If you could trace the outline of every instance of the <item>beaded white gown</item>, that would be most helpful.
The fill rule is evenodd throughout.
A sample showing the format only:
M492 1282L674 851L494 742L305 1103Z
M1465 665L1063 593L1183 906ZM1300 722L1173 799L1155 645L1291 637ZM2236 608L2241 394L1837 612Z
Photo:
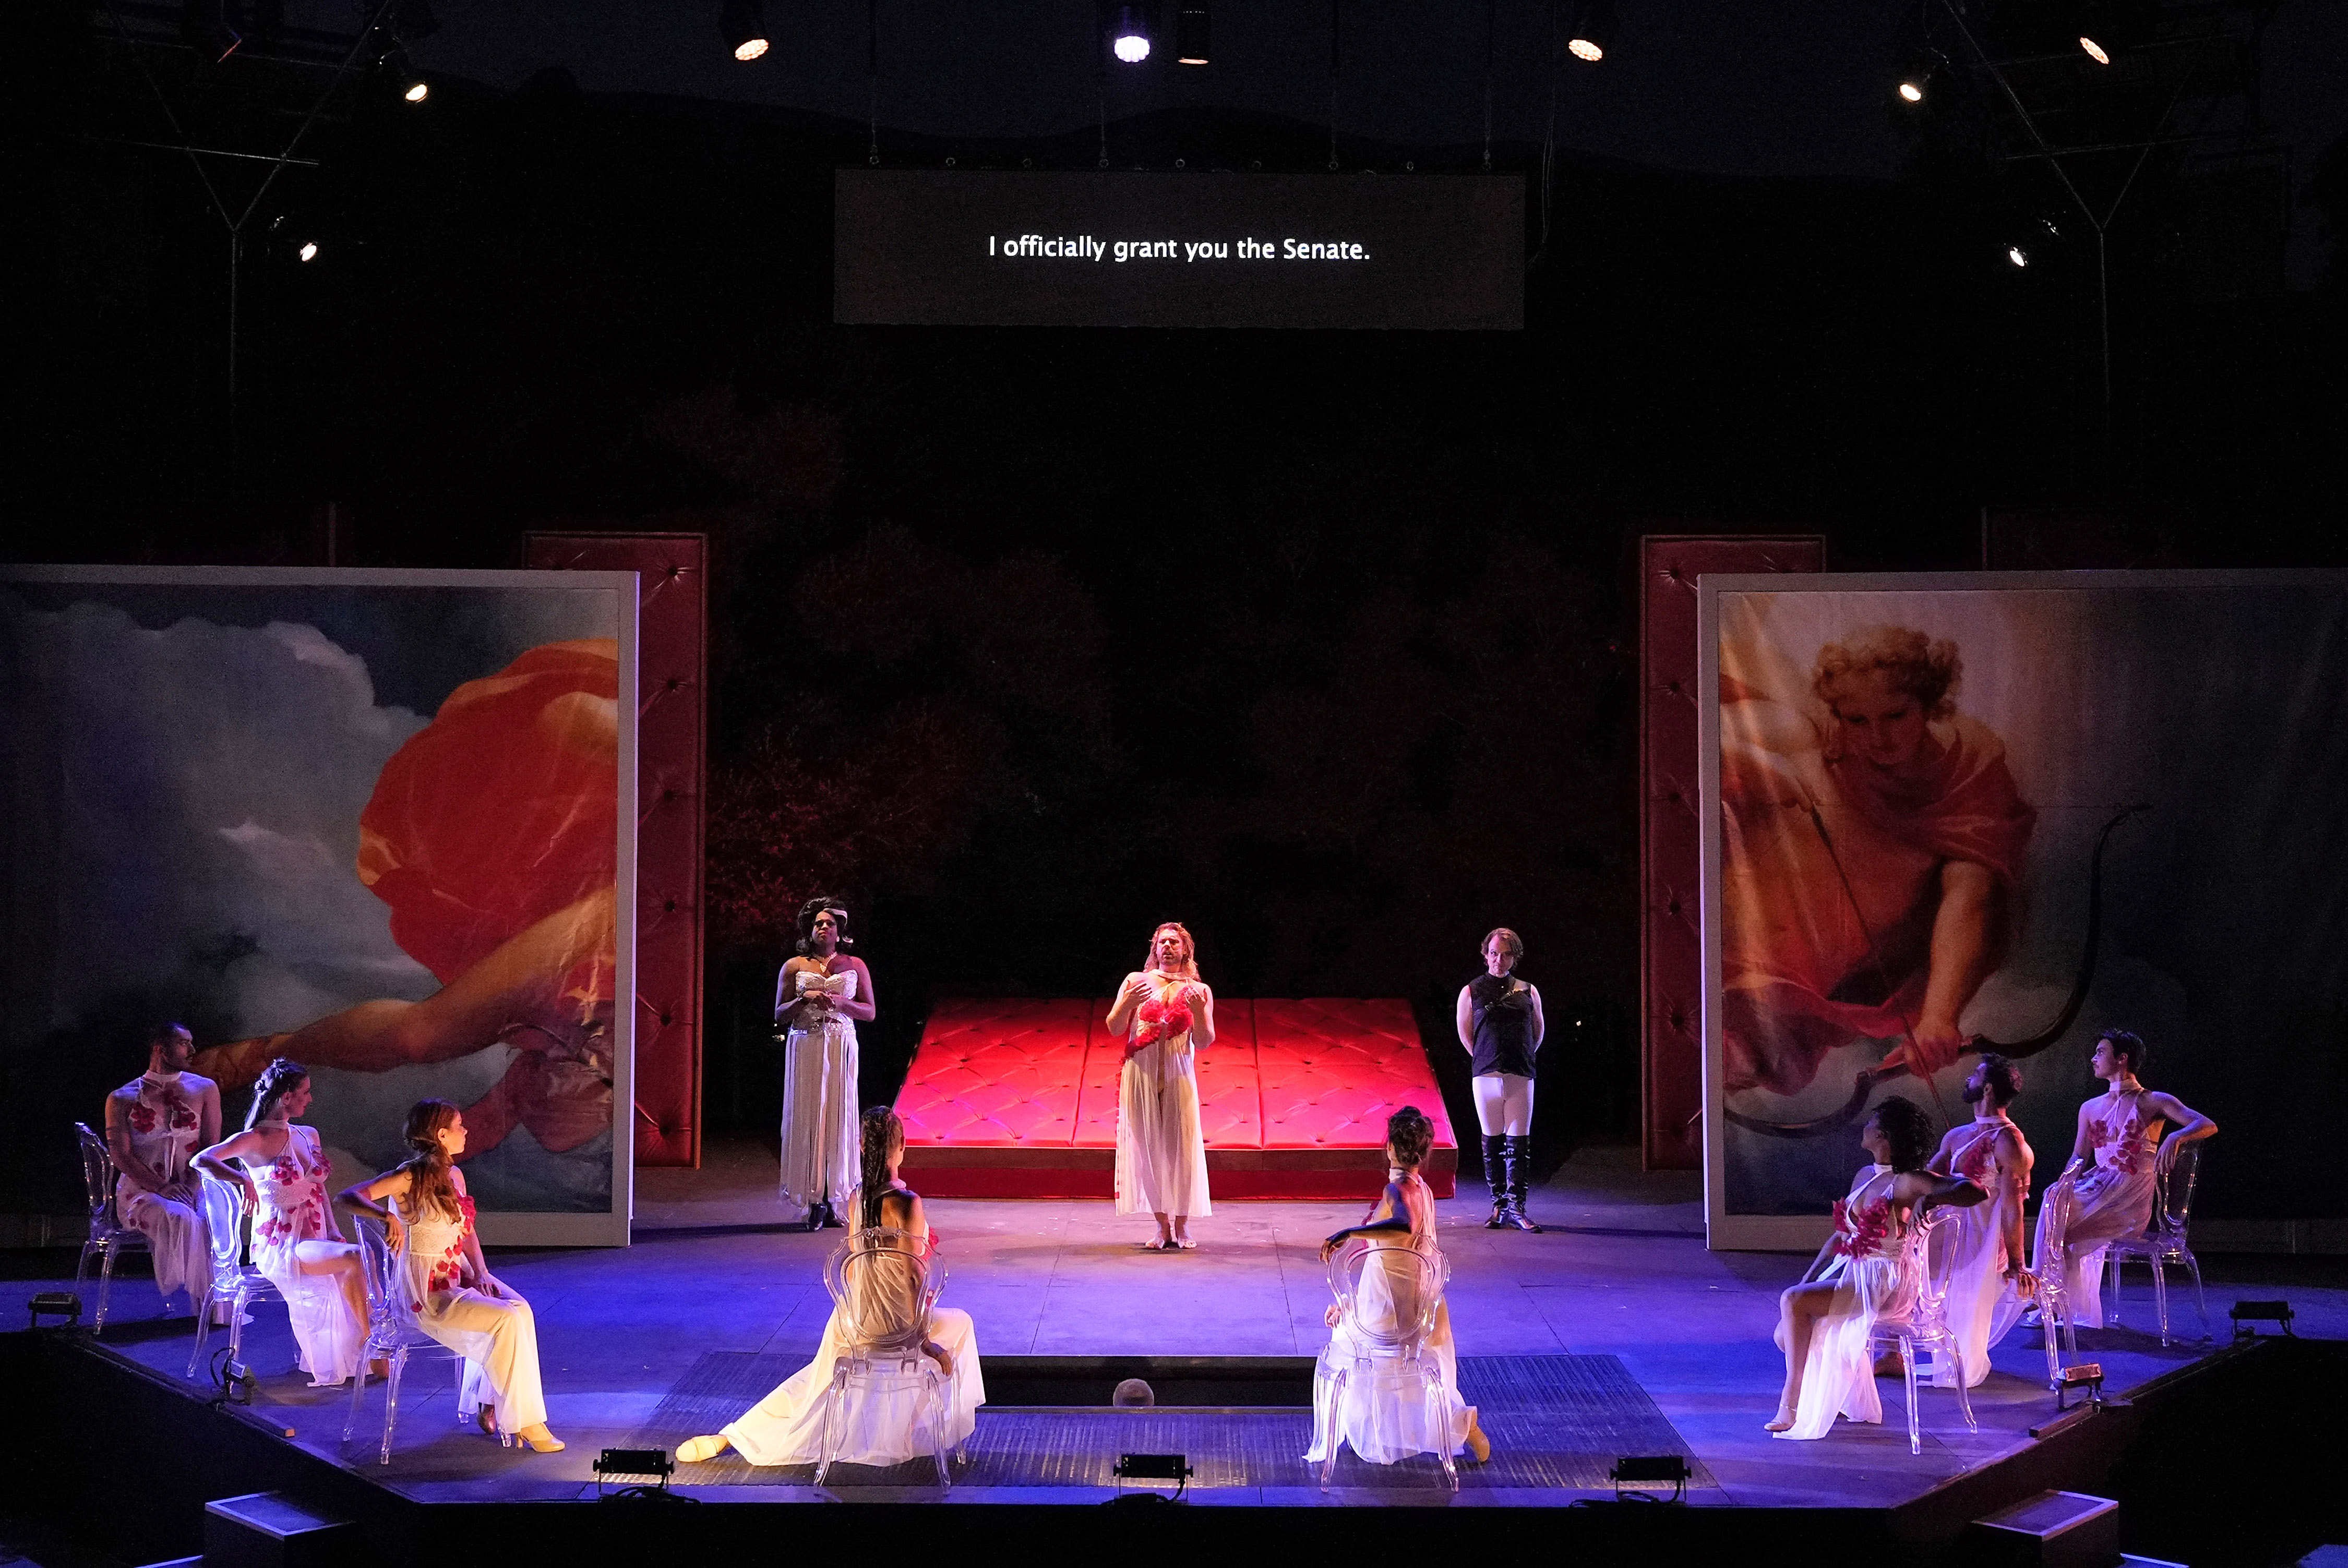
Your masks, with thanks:
M838 1358L848 1347L836 1307L811 1360L721 1432L751 1464L760 1466L814 1464L820 1460L826 1401ZM869 1465L892 1465L931 1454L922 1425L921 1395L910 1391L860 1394L845 1400L848 1425L838 1457L840 1461ZM986 1399L973 1321L967 1312L937 1307L930 1312L926 1337L946 1349L953 1366L946 1389L942 1447L952 1450L975 1430L975 1411ZM890 1294L886 1299L860 1299L859 1314L867 1322L907 1322L919 1304L913 1272L861 1268L851 1278L851 1288ZM852 1196L841 1212L850 1218L851 1237L863 1229L860 1196ZM915 1237L925 1244L930 1236L925 1225Z
M315 1387L339 1385L356 1372L366 1331L335 1276L302 1273L296 1253L303 1241L342 1241L325 1190L331 1169L314 1128L277 1123L288 1134L284 1149L275 1160L243 1162L260 1199L250 1235L252 1263L284 1298L299 1352L299 1364Z
M184 1288L199 1306L210 1292L211 1264L204 1220L192 1202L147 1189L126 1171L118 1176L116 1197L118 1220L147 1235L159 1292L166 1296ZM171 1187L192 1193L195 1180L189 1166L201 1131L197 1103L206 1081L193 1074L148 1074L135 1081L135 1095L123 1115L132 1150Z
M2001 1179L2020 1185L2026 1198L2027 1177L2019 1173L2000 1177L1994 1146L1998 1133L2013 1125L2003 1118L1979 1122L1972 1141L1961 1146L1950 1163L1952 1173L1982 1186L1990 1194L1987 1202L1951 1210L1933 1235L1933 1248L1948 1247L1944 1308L1968 1389L1981 1385L1990 1370L1989 1353L2018 1322L2026 1305L2006 1275L2007 1251L2000 1219L2002 1195L1996 1184ZM1937 1358L1932 1380L1939 1387L1953 1387L1957 1369L1944 1358Z
M859 1052L855 1021L832 1011L811 1015L805 1010L796 1014L786 1041L786 1065L778 1191L783 1203L801 1218L818 1203L828 1203L840 1214L860 1175L860 1129L858 1093ZM778 978L776 1011L819 990L841 1002L855 999L858 977L852 967L830 975L787 968Z
M2140 1111L2141 1090L2126 1096L2117 1112L2090 1119L2087 1130L2093 1164L2076 1175L2059 1178L2043 1196L2034 1250L2042 1267L2048 1266L2044 1238L2047 1211L2057 1203L2068 1203L2071 1212L2065 1238L2063 1281L2074 1323L2094 1326L2103 1323L2100 1289L2106 1245L2113 1240L2141 1234L2149 1221L2156 1194L2156 1162L2161 1130L2160 1118L2147 1119Z
M1317 1464L1328 1456L1332 1442L1342 1441L1365 1461L1385 1465L1415 1454L1464 1450L1476 1417L1457 1390L1457 1356L1447 1300L1437 1305L1433 1328L1422 1344L1440 1372L1440 1407L1433 1420L1419 1390L1380 1389L1349 1377L1341 1399L1328 1398L1337 1372L1369 1350L1364 1332L1392 1336L1420 1309L1416 1296L1423 1276L1416 1257L1423 1255L1439 1261L1441 1249L1432 1227L1421 1227L1416 1214L1434 1213L1432 1196L1416 1172L1393 1178L1416 1186L1420 1197L1406 1240L1388 1233L1373 1236L1355 1290L1353 1315L1339 1321L1315 1363L1314 1435L1304 1459ZM1383 1196L1364 1223L1388 1217L1393 1212Z
M1869 1337L1878 1317L1901 1315L1912 1309L1919 1282L1899 1214L1888 1197L1895 1174L1888 1165L1863 1166L1848 1195L1835 1204L1837 1261L1823 1276L1838 1280L1829 1310L1813 1327L1792 1426L1775 1437L1803 1441L1827 1437L1838 1416L1861 1422L1881 1422L1881 1406L1875 1382ZM1782 1317L1776 1341L1785 1349Z
M1185 987L1207 988L1184 977L1150 969L1151 992L1138 1006L1128 1029L1128 1052L1122 1063L1115 1165L1115 1212L1121 1215L1138 1214L1206 1216L1211 1213L1192 1036L1194 1019L1183 994Z
M466 1191L462 1170L451 1170L461 1214L453 1220L434 1205L413 1216L403 1204L406 1236L403 1255L412 1307L424 1331L467 1359L458 1395L460 1410L493 1404L499 1430L516 1434L546 1419L533 1313L529 1303L498 1281L502 1295L491 1296L479 1288L484 1282L473 1276L464 1241L474 1232L475 1204Z

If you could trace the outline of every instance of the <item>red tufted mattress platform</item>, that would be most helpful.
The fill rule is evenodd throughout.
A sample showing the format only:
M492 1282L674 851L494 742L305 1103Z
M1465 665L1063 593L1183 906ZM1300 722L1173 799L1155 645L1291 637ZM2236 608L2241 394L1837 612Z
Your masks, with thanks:
M1198 1056L1198 1068L1211 1194L1215 1199L1373 1198L1385 1179L1384 1123L1396 1108L1414 1103L1435 1121L1435 1149L1423 1172L1437 1196L1454 1194L1457 1143L1407 1003L1396 999L1217 999L1218 1040ZM895 1106L907 1130L906 1178L922 1194L942 1197L1111 1197L1122 1041L1106 1031L1107 999L951 999L936 1005Z

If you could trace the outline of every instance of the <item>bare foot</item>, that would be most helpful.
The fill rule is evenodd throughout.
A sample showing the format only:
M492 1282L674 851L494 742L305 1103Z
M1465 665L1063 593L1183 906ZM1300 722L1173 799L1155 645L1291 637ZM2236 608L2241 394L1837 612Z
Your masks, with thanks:
M379 1358L371 1360L368 1364L368 1374L378 1379L387 1378L389 1371L389 1363L387 1359Z
M1466 1439L1469 1452L1477 1463L1488 1462L1491 1457L1492 1446L1488 1439L1481 1430L1479 1422L1475 1415L1471 1412L1470 1424Z
M730 1440L722 1435L713 1434L690 1438L676 1450L676 1458L679 1462L689 1463L703 1462L723 1452L731 1446Z

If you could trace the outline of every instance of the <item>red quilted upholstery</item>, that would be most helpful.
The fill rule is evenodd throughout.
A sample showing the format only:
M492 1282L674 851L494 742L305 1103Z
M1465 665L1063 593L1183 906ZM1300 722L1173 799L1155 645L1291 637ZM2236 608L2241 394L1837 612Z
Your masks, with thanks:
M1198 1067L1211 1188L1218 1198L1370 1197L1384 1179L1384 1120L1403 1103L1416 1104L1436 1121L1437 1152L1426 1173L1439 1196L1453 1192L1457 1144L1407 1005L1397 999L1217 1000L1218 1040L1200 1053ZM1104 1028L1107 999L947 1000L934 1010L896 1107L908 1125L909 1168L921 1190L936 1196L1107 1196L1114 1154L1123 1044Z
M933 1012L895 1106L905 1123L908 1145L936 1144L982 1148L1026 1147L1068 1148L1075 1132L1090 1004L1079 999L1021 999L942 1001Z

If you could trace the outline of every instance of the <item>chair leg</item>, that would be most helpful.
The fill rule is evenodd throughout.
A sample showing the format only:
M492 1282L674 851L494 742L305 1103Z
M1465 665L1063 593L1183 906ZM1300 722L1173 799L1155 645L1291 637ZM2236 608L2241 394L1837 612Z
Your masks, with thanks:
M1977 1433L1979 1430L1976 1418L1971 1407L1969 1392L1962 1358L1957 1355L1954 1344L1945 1344L1939 1353L1942 1362L1953 1368L1953 1383L1962 1416L1968 1431Z
M1921 1455L1921 1425L1914 1348L1911 1341L1902 1337L1900 1342L1906 1396L1911 1453Z
M407 1355L407 1347L403 1345L395 1352L386 1380L386 1412L378 1463L387 1466L390 1462L396 1428L399 1391Z
M2165 1348L2171 1343L2169 1328L2164 1264L2157 1251L2147 1260L2152 1273L2157 1319L2161 1347Z
M1341 1428L1345 1376L1343 1366L1334 1369L1323 1392L1328 1406L1325 1424L1326 1442L1321 1471L1321 1487L1325 1492L1332 1483L1336 1453L1343 1438Z
M363 1346L357 1368L352 1380L352 1394L343 1437L344 1443L349 1442L355 1434L367 1380L368 1353L374 1347L370 1344Z
M2107 1251L2106 1270L2106 1281L2102 1327L2119 1327L2121 1323L2120 1308L2122 1282L2122 1259L2116 1248Z
M928 1376L929 1392L927 1400L931 1423L931 1440L942 1492L951 1490L952 1481L943 1434L946 1422L947 1401L941 1390L944 1379L933 1370Z
M1448 1411L1443 1399L1440 1382L1430 1368L1425 1380L1424 1402L1430 1430L1436 1436L1437 1454L1451 1491L1456 1494L1459 1488L1456 1457L1452 1450L1448 1423Z
M206 1298L198 1303L195 1337L187 1376L191 1379L195 1378L202 1363L211 1321L209 1292Z
M110 1298L110 1286L117 1249L112 1241L100 1243L99 1278L96 1313L94 1320L93 1337L102 1335Z
M2205 1342L2212 1339L2212 1335L2202 1282L2197 1260L2189 1249L2180 1249L2181 1259L2188 1269L2194 1286L2197 1308L2202 1326L2202 1338Z
M845 1387L848 1376L847 1368L841 1366L836 1369L827 1399L819 1462L812 1483L820 1488L837 1456L835 1440L840 1433Z

